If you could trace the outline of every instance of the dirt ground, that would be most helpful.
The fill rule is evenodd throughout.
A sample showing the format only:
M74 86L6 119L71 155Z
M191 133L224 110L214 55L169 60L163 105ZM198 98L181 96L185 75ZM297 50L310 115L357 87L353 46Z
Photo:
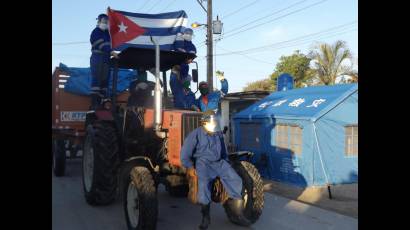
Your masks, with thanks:
M337 185L331 186L332 199L329 198L327 187L321 187L301 188L294 186L274 181L268 180L264 180L264 186L265 191L299 201L308 204L339 213L345 215L356 218L358 218L358 184L349 184Z

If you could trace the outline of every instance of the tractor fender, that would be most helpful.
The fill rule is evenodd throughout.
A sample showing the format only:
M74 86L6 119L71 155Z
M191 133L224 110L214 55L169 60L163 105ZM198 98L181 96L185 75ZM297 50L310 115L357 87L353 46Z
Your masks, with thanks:
M134 165L144 166L150 170L152 172L158 173L159 171L159 167L157 164L155 167L150 158L143 156L134 156L124 160L128 163L132 163Z
M253 152L247 151L239 151L235 152L228 154L228 159L232 162L236 162L241 160L245 158L245 159L250 160L250 159L254 154Z

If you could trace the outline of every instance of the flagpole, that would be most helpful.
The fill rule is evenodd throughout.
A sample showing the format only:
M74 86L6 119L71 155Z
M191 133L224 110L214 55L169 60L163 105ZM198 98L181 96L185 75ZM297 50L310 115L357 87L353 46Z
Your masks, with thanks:
M110 7L107 7L107 15L109 20L107 21L110 21L110 17L109 14L110 16L110 11L111 11ZM112 48L112 42L110 30L110 26L108 29L108 31L110 36L111 50Z

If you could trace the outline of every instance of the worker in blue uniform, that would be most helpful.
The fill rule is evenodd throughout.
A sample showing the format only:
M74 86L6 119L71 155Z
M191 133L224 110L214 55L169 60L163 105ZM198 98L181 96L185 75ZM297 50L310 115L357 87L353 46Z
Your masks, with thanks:
M98 20L96 28L92 32L90 36L91 50L92 54L90 58L90 66L92 78L91 87L91 96L92 104L91 106L93 110L100 105L101 99L107 97L108 80L110 73L110 68L109 63L111 55L118 59L118 55L112 50L111 45L111 41L110 36L108 30L108 16L105 14L100 14L97 19Z
M221 85L221 89L222 90L209 93L208 83L206 82L200 82L199 85L199 90L201 95L198 99L197 101L197 105L200 109L203 112L208 110L212 110L217 111L220 100L228 91L228 82L224 77L223 75L218 75L218 79L220 80Z
M227 203L233 210L239 210L233 207L243 207L242 190L243 185L242 180L229 163L227 159L227 152L222 132L220 131L218 118L213 111L210 110L203 113L201 120L201 126L191 132L184 141L180 155L182 164L187 170L188 177L198 175L198 191L197 198L198 202L201 206L202 220L199 229L206 229L210 223L210 215L211 189L212 183L216 177L219 177L229 196ZM249 221L243 216L242 209L237 214L237 221L244 225L250 225Z
M176 51L190 53L196 54L196 48L194 44L192 42L193 30L189 28L185 28L187 29L184 29L183 33L178 33L176 37L176 39L174 43L174 47ZM188 75L189 69L189 64L192 63L193 59L189 58L184 61L184 62L180 64L180 67L181 79L185 79Z
M173 95L174 99L174 104L175 108L181 109L194 110L199 111L199 109L196 105L196 101L194 93L192 92L190 88L191 77L189 74L186 78L182 79L181 78L180 67L181 66L177 65L172 68L170 78L170 83L171 91Z

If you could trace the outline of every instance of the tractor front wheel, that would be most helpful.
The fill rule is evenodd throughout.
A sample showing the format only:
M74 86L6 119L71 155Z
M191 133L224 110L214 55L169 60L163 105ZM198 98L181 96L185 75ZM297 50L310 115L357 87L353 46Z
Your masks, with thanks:
M146 167L141 166L137 166L132 169L128 178L128 183L123 184L126 186L123 190L124 193L123 198L123 207L125 212L126 222L129 230L140 230L144 229L148 230L152 230L156 229L156 225L158 214L158 206L157 191L156 187L155 182L151 173Z

